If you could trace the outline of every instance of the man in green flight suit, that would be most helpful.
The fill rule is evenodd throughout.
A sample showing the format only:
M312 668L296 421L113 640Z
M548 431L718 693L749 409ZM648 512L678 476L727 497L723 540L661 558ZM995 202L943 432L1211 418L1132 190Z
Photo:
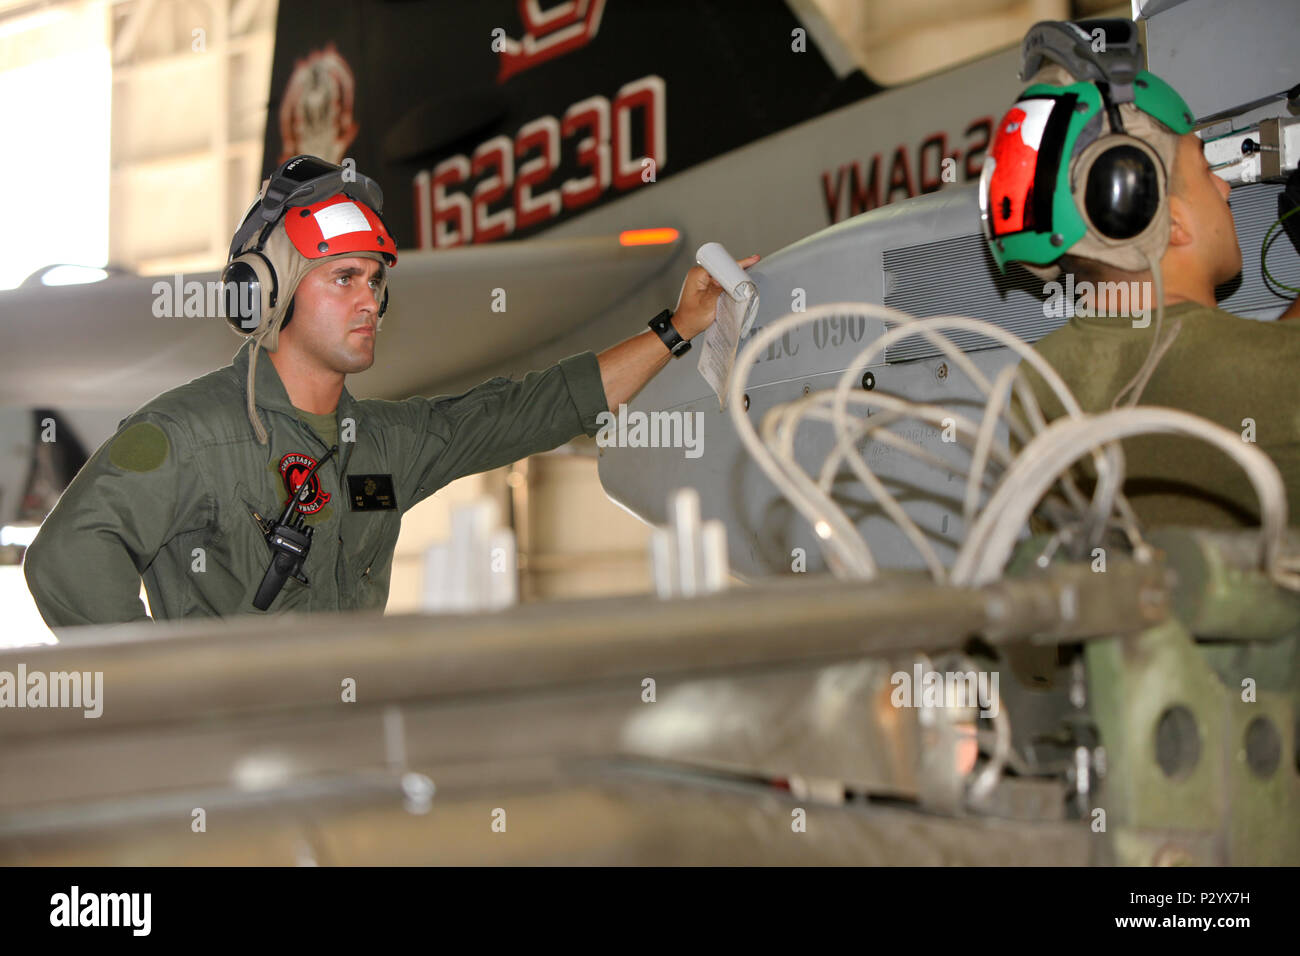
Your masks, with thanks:
M675 312L661 312L648 330L598 354L583 352L515 381L495 377L459 396L386 401L353 399L344 385L346 375L368 369L375 361L375 332L387 303L386 275L397 260L395 244L381 220L382 196L377 184L352 170L300 155L281 165L266 183L235 236L225 274L228 321L248 337L232 364L154 398L128 417L72 481L25 554L25 576L40 612L51 628L148 620L138 593L142 577L154 617L167 619L287 611L383 610L402 513L458 477L501 466L598 430L597 415L627 401L693 337L712 324L719 287L699 266L688 271ZM296 513L281 522L287 501Z

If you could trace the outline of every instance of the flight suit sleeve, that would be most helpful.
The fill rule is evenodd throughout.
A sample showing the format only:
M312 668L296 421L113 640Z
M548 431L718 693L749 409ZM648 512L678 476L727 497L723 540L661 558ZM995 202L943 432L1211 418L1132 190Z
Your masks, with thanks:
M593 437L599 429L598 415L609 410L596 355L589 351L569 357L544 370L528 372L519 382L502 377L491 379L461 395L411 399L403 403L416 435L416 445L403 473L403 500L410 506L459 477L496 468L555 447L583 433Z
M183 427L164 415L140 413L124 421L117 433L100 447L68 486L27 550L24 562L25 579L43 618L51 628L149 620L139 594L142 572L152 563L162 547L174 536L202 525L207 501L200 472L192 460L191 444Z

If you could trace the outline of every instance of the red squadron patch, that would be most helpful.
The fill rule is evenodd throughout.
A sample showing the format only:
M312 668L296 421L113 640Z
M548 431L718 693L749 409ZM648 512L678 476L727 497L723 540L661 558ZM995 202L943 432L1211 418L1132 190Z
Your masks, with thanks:
M303 479L317 463L315 459L307 455L299 453L290 453L283 456L279 464L279 472L284 482L287 494L285 505L301 487ZM298 505L298 510L301 514L308 515L318 512L329 502L331 495L322 490L318 474L311 477L305 499Z

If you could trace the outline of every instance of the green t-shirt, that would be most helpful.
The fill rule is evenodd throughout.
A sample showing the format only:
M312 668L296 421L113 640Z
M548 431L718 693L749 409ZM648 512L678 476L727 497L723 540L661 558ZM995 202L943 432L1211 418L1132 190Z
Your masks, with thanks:
M1290 525L1300 525L1300 322L1252 320L1194 303L1179 303L1164 310L1164 335L1176 321L1182 328L1141 394L1140 405L1163 406L1191 412L1241 435L1253 424L1256 447L1267 453L1279 468L1287 489ZM1242 469L1221 451L1197 439L1164 435L1125 440L1126 476L1125 493L1145 528L1176 524L1226 528L1258 526L1258 504L1254 490ZM1108 411L1116 394L1134 377L1149 352L1155 327L1154 317L1146 329L1134 328L1130 318L1076 317L1034 346L1063 377L1086 412ZM1025 369L1048 421L1063 414L1063 408L1035 371Z
M339 435L337 411L326 414L312 414L295 407L299 418L308 425L327 447L337 445Z

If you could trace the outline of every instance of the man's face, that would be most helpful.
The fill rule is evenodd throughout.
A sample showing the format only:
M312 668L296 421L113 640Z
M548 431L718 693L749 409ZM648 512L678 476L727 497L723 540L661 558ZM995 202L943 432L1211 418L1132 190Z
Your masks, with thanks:
M1180 137L1171 200L1171 213L1190 235L1197 259L1212 276L1216 286L1238 275L1242 267L1242 257L1228 200L1229 184L1212 172L1204 155L1202 141L1192 132Z
M354 257L329 261L315 268L305 276L297 287L292 321L280 334L281 348L287 346L312 362L332 371L348 374L364 371L373 365L381 271L380 263L370 258Z

